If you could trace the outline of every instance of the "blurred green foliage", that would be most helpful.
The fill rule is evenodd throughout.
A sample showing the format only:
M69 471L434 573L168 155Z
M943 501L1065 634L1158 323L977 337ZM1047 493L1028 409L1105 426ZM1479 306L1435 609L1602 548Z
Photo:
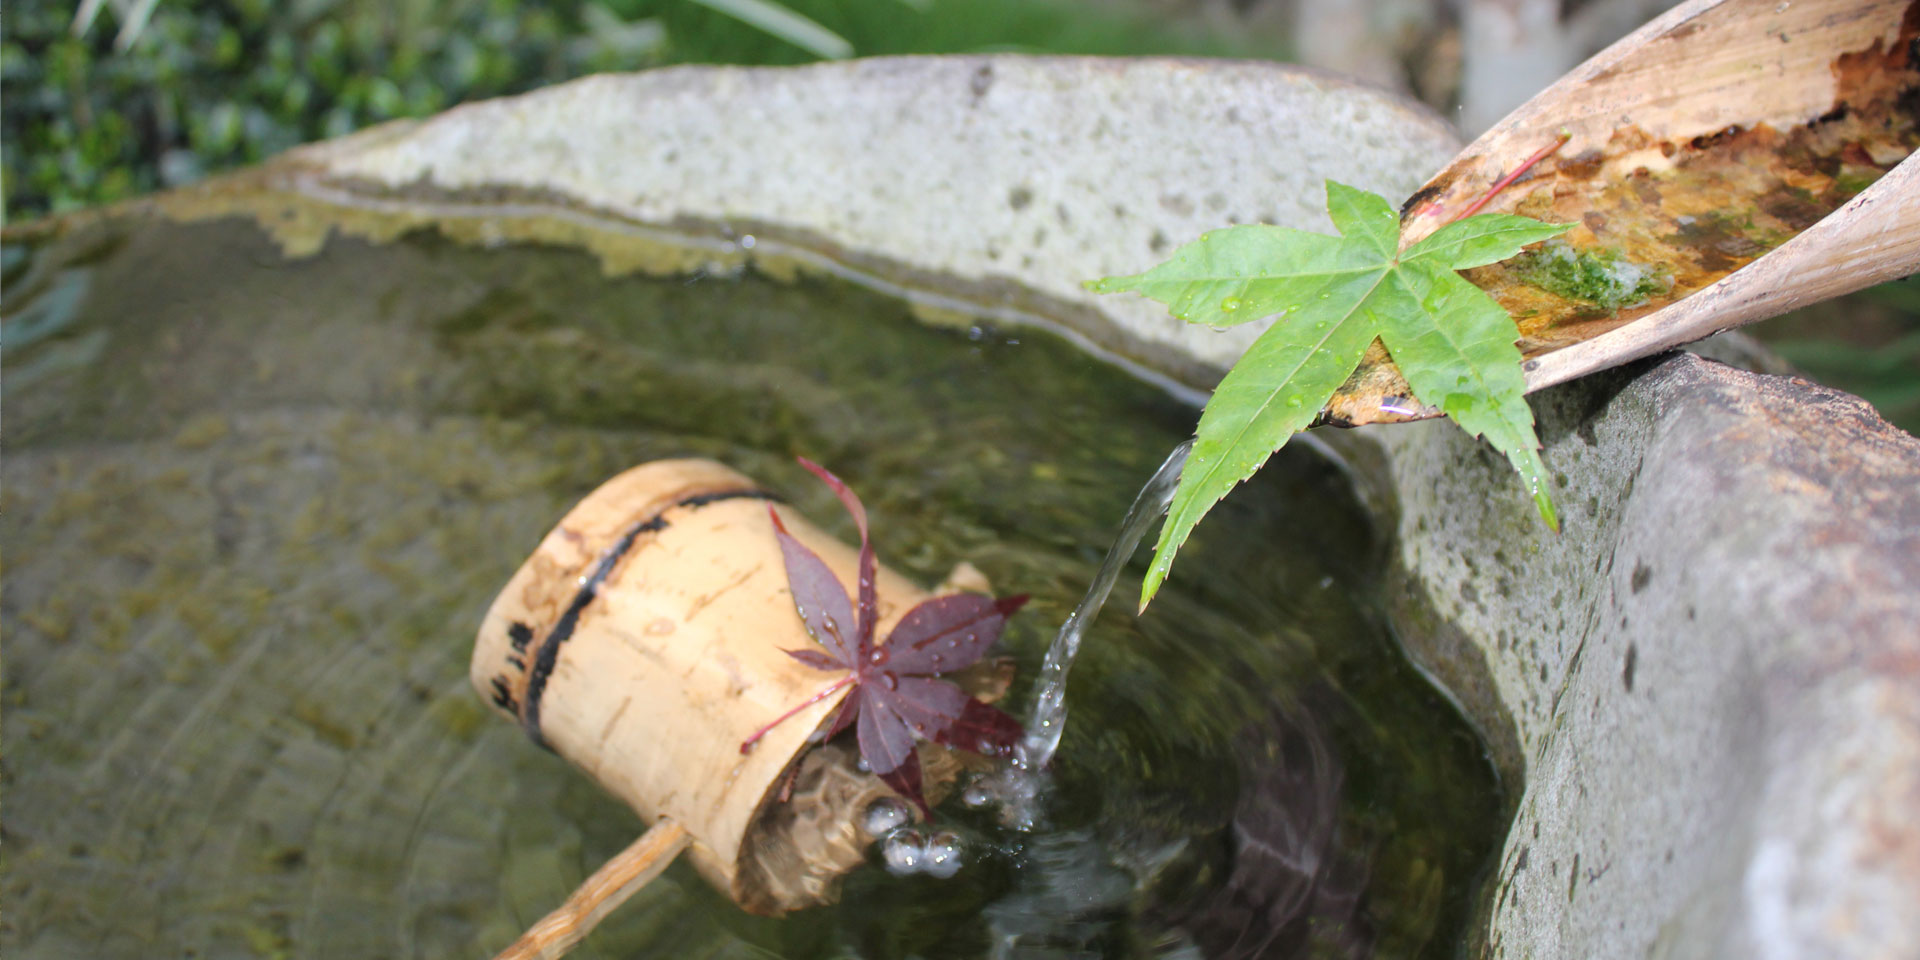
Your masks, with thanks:
M1920 274L1811 306L1750 328L1774 352L1817 381L1852 393L1871 403L1885 419L1911 433L1920 434Z
M71 35L76 2L10 2L0 23L0 87L6 91L0 133L6 216L16 218L110 202L265 158L300 143L336 136L388 119L428 115L460 102L508 94L592 73L691 62L791 65L818 59L810 50L693 0L554 0L540 5L491 0L162 0L124 53L114 43L121 26L110 3L81 38ZM1064 0L785 0L779 5L845 39L857 55L1005 50L1100 54L1155 53L1270 57L1282 53L1271 40L1169 25L1122 4Z

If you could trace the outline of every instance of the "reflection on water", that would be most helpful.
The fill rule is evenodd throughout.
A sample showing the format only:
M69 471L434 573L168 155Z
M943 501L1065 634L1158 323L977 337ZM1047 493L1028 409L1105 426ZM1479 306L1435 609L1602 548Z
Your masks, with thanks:
M896 302L831 282L605 279L587 256L547 249L475 250L420 237L379 248L338 240L312 260L285 262L250 225L118 223L6 259L3 625L6 638L2 952L8 957L437 957L486 955L550 908L641 828L634 815L483 710L464 679L474 628L495 591L565 508L617 470L655 457L711 456L764 480L812 516L845 526L828 493L791 462L798 452L830 465L868 500L881 557L926 583L970 559L1003 591L1035 595L1006 638L1023 671L1011 709L1022 712L1050 634L1081 596L1137 487L1191 428L1195 412L1035 332L929 329ZM879 861L848 878L843 904L777 919L747 917L680 864L611 917L580 949L582 957L1449 957L1499 828L1501 802L1479 744L1395 653L1375 607L1377 542L1337 468L1293 446L1203 524L1148 617L1109 609L1091 629L1069 685L1074 721L1061 744L1042 830L1010 831L978 791L961 791L917 850L958 855L966 866L892 876Z

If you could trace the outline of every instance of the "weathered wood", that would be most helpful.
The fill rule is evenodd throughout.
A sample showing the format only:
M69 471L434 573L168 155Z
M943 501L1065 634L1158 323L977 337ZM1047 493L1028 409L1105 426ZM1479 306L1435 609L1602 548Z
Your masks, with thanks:
M1628 325L1528 362L1526 369L1529 392L1562 383L1585 374L1658 353L1727 330L1920 271L1920 232L1914 220L1920 213L1920 165L1912 156L1842 209L1761 259L1704 290Z
M1913 0L1694 0L1671 11L1596 56L1529 101L1465 149L1409 201L1403 213L1403 243L1414 242L1463 213L1504 176L1563 133L1568 140L1558 152L1494 196L1485 209L1574 223L1565 253L1601 267L1622 264L1647 287L1618 304L1581 298L1538 279L1538 263L1523 257L1466 274L1516 316L1530 391L1920 270L1920 201L1911 154L1920 134L1913 93L1920 88L1914 45L1920 38L1920 3ZM1410 392L1378 345L1329 407L1327 420L1350 425L1438 415L1409 402Z

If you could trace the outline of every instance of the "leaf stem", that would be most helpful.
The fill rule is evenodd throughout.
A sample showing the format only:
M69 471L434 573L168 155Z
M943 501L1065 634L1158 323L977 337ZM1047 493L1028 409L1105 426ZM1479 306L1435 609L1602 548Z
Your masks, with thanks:
M1448 220L1448 224L1477 214L1484 207L1499 193L1514 182L1531 168L1563 147L1571 139L1571 133L1563 130L1554 142L1538 150L1512 171L1500 179L1482 196L1472 204Z
M749 753L754 745L775 727L810 706L824 699L854 681L855 673L850 673L824 688L815 694L757 730L741 744L740 751L743 755Z

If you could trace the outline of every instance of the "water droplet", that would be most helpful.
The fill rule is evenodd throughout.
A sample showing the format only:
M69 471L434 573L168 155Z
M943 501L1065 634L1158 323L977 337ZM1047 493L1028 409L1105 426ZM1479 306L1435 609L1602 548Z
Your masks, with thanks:
M925 840L919 831L909 828L901 828L887 835L882 842L881 849L882 859L888 871L897 876L904 876L919 872L926 857Z
M1238 311L1244 306L1244 302L1238 298L1234 297L1226 297L1221 302L1220 307L1223 311L1230 312Z
M1302 404L1302 399L1297 395L1292 395L1287 397L1285 403L1290 408L1299 408Z
M884 837L911 821L911 812L903 801L890 797L883 797L870 804L864 814L863 826L868 835L874 837Z
M962 804L971 809L981 809L995 802L999 798L997 793L984 777L971 782L963 791L961 796Z
M963 850L961 837L953 831L943 830L934 833L927 841L923 849L922 872L942 879L954 876L963 866L962 854Z
M1315 328L1318 330L1323 330L1327 328L1328 324L1326 321L1320 321L1316 323Z
M896 690L898 687L898 677L894 674L890 672L885 672L880 675L881 684L889 690Z
M869 657L870 663L877 665L884 665L890 658L890 651L884 646L879 646L872 651Z

